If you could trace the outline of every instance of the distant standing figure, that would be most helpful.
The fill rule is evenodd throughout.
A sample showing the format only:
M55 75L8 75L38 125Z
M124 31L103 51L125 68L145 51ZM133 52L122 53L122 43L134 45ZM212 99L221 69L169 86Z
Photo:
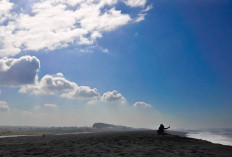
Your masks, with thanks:
M166 128L165 128L163 124L160 124L159 129L157 131L158 135L165 135L164 131L165 129L169 129L170 127L170 126Z

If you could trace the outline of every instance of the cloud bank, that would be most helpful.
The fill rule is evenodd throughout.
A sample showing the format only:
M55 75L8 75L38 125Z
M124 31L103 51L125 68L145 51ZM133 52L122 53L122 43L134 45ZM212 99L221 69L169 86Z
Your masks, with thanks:
M97 88L91 88L88 86L79 86L77 83L70 81L64 77L63 73L58 73L54 75L48 75L43 76L39 81L38 77L38 73L40 66L40 60L33 56L23 56L17 59L4 57L0 61L0 86L13 87L19 87L19 93L26 93L36 95L58 95L61 97L68 99L87 99L92 104L100 102L112 103L121 104L125 104L127 101L125 97L122 94L115 90L106 92L101 96L100 95ZM152 106L143 102L137 102L133 105L136 107L150 107ZM8 110L7 105L2 103L1 110Z
M122 26L135 22L139 22L143 20L145 15L143 12L150 9L143 9L146 5L147 0L41 0L31 4L31 11L25 10L29 8L20 8L14 3L7 0L2 0L0 3L1 8L0 9L0 56L14 56L22 51L37 51L45 49L46 50L54 50L60 48L67 47L70 45L87 45L94 44L97 39L102 37L103 32L107 32L112 31ZM123 3L130 8L139 8L138 10L137 17L126 13L122 13L122 11L116 7L118 3Z
M4 57L0 61L0 86L13 87L20 87L19 93L28 93L36 95L47 95L60 94L62 97L70 99L84 99L97 98L101 96L96 88L92 89L87 86L79 86L74 82L67 80L62 73L58 73L55 75L46 75L41 78L39 82L38 77L38 73L40 66L40 60L33 56L23 56L17 59Z

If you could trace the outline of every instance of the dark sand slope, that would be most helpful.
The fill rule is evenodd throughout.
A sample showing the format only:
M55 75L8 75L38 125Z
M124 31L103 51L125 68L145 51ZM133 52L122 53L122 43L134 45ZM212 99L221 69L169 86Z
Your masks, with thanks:
M188 138L181 137L173 135L161 136L156 135L155 131L132 131L130 132L119 132L97 133L93 133L74 135L49 136L41 137L43 136L35 137L28 137L8 138L0 139L0 156L69 156L140 156L138 157L147 156L152 156L156 157L163 156L173 157L180 156L186 156L197 157L204 156L211 157L215 156L218 157L222 156L227 157L232 157L232 146L225 146L218 144L213 144L209 142L205 141Z

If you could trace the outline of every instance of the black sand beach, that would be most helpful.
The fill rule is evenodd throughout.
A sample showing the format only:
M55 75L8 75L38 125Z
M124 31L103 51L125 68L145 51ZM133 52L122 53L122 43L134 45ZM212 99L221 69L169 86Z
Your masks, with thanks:
M205 141L173 135L158 136L155 131L128 131L126 132L114 132L90 133L73 135L46 135L45 137L41 136L27 137L20 137L4 138L0 139L0 156L6 157L27 156L97 156L108 156L138 156L173 157L181 156L192 157L232 157L232 146L224 146L219 144L215 144Z

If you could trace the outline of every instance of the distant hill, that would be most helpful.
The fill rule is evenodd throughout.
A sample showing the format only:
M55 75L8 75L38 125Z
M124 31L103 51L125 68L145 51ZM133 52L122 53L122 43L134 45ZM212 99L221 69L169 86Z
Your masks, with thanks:
M124 131L143 130L148 130L146 129L138 128L134 128L125 126L108 124L104 123L94 123L92 127L45 127L27 126L0 126L0 136L20 135L35 135L52 134L73 133L90 132L94 132L119 131Z
M115 125L103 123L94 123L92 127L92 128L97 129L112 130L121 130L126 131L129 130L127 131L132 130L137 130L137 129L130 127L118 125Z

